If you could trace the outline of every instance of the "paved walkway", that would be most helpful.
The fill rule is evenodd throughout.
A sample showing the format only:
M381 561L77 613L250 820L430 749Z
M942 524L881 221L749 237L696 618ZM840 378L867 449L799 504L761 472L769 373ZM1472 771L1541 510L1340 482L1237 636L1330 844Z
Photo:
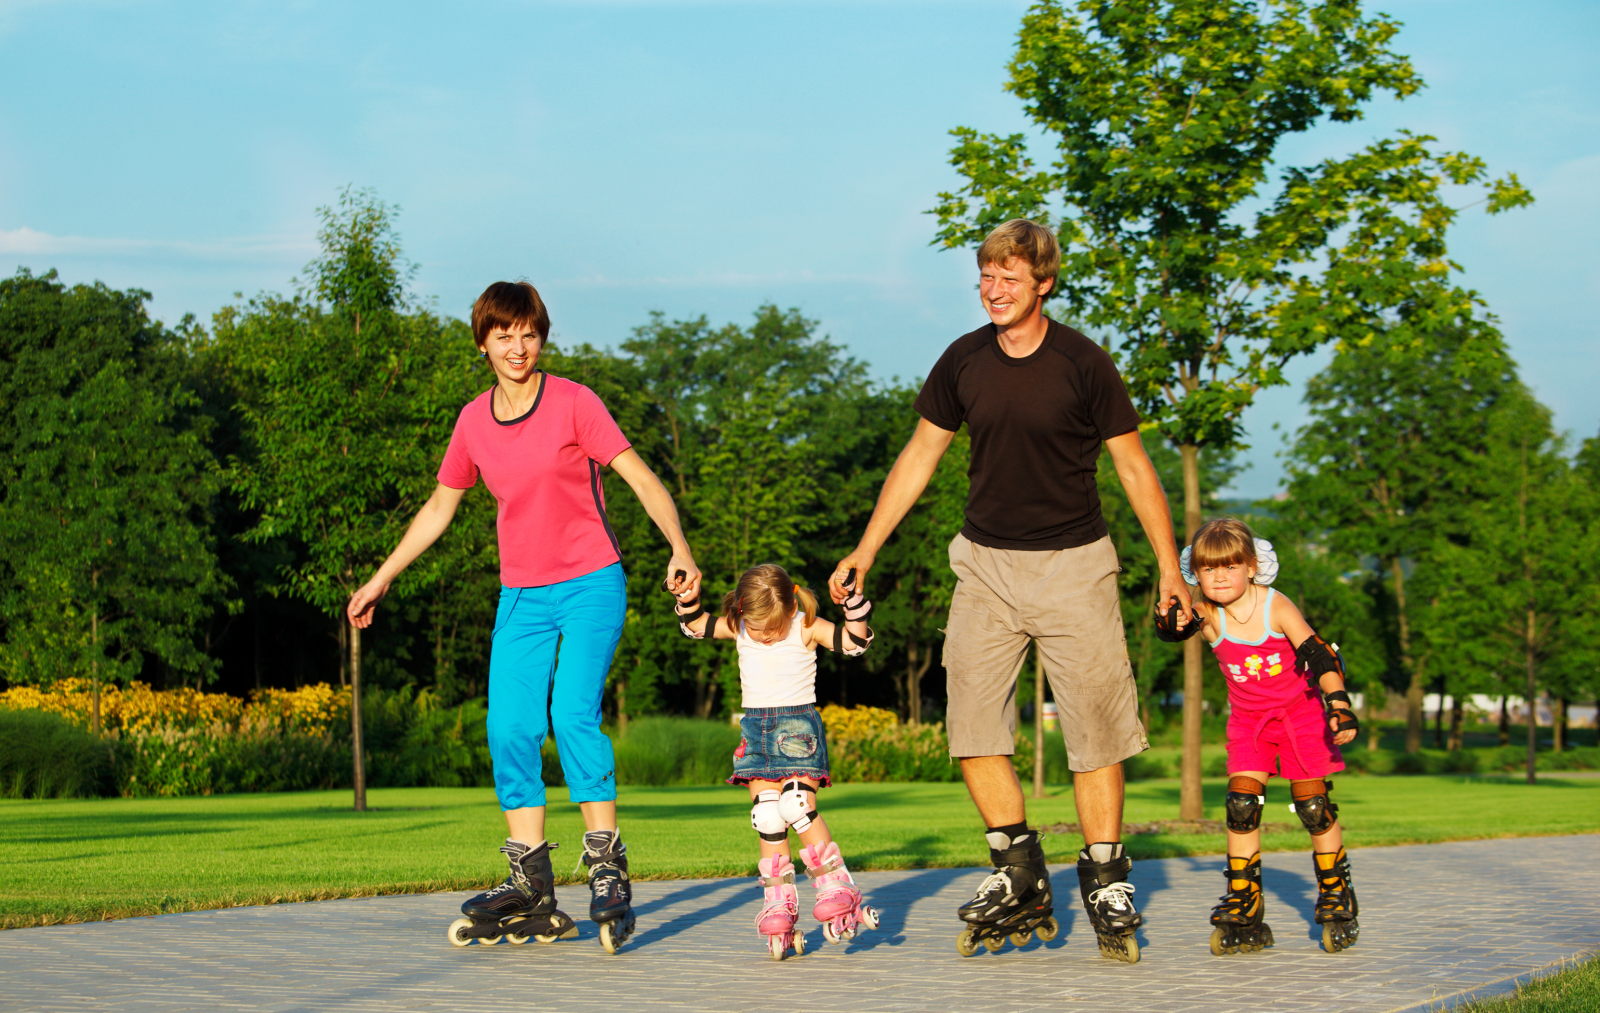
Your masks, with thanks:
M1063 930L1057 941L963 959L955 953L955 908L975 890L983 870L923 870L863 874L859 878L871 901L886 912L882 927L845 948L826 945L812 922L805 957L772 963L752 928L759 893L748 879L638 883L639 932L619 956L604 955L587 920L580 940L545 944L451 947L444 933L465 894L387 897L202 912L106 923L0 932L0 1007L7 1011L486 1011L712 1010L717 1011L1106 1011L1391 1011L1423 1006L1600 949L1600 835L1369 849L1351 856L1362 908L1360 944L1338 956L1320 952L1311 920L1314 885L1306 853L1267 855L1268 918L1279 945L1261 954L1214 958L1207 949L1209 909L1222 886L1217 857L1138 862L1133 877L1146 918L1143 962L1131 966L1101 959L1079 903L1072 869L1053 869ZM565 888L564 908L578 916L587 907L579 888Z

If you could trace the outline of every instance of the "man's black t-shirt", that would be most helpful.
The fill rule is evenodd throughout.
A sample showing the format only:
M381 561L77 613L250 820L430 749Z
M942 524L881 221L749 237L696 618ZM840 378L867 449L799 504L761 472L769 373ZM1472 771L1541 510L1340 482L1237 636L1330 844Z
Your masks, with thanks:
M931 371L914 405L920 415L936 426L954 432L967 422L971 439L970 487L962 533L976 544L1002 549L1053 550L1090 544L1107 534L1094 477L1102 442L1137 429L1140 420L1110 355L1092 340L1072 328L1050 320L1042 346L1026 358L1013 358L1003 353L993 324L965 335L950 345Z

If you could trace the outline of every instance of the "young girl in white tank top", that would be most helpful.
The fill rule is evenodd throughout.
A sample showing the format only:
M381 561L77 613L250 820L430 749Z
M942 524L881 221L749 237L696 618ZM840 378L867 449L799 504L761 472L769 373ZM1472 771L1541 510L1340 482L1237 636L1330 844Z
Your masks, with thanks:
M873 637L866 622L873 607L857 590L844 605L846 622L838 624L817 618L817 599L807 588L797 587L780 565L764 564L746 571L723 601L721 615L711 615L696 599L675 604L682 631L689 637L736 641L742 694L741 738L729 783L747 785L752 799L751 822L760 837L760 877L765 903L756 923L774 959L783 959L790 947L803 954L804 936L796 930L798 898L787 830L793 826L804 846L801 854L818 893L813 911L829 942L846 942L862 928L877 928L878 914L864 903L816 806L816 791L830 783L825 730L815 708L816 650L821 646L853 657L864 653Z

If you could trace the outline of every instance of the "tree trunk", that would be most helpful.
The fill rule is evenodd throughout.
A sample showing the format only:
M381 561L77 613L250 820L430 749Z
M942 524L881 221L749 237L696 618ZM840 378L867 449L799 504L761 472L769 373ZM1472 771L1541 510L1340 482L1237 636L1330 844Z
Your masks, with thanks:
M1508 695L1502 694L1500 707L1499 722L1499 746L1504 747L1509 746L1510 738L1510 728L1508 706Z
M1421 665L1412 656L1405 590L1405 580L1400 558L1396 556L1391 556L1385 561L1393 579L1396 601L1398 634L1402 668L1409 676L1407 691L1407 725L1404 752L1415 753L1420 750L1423 726L1423 701L1425 684Z
M1179 818L1188 821L1201 820L1204 814L1201 780L1201 747L1203 692L1202 646L1199 638L1193 637L1184 642L1184 671L1183 734ZM1199 474L1198 445L1186 444L1180 447L1184 487L1185 544L1191 542L1201 522L1201 498Z
M1464 739L1463 733L1464 708L1459 694L1452 699L1451 718L1448 748L1452 752L1462 750Z
M1437 704L1434 734L1436 749L1444 749L1445 741L1443 729L1445 704L1445 684L1441 681Z
M94 609L91 613L91 733L98 737L101 733L102 729L98 639L98 611Z
M1035 653L1034 734L1035 754L1033 768L1033 798L1045 798L1045 733L1043 721L1043 707L1045 703L1045 679L1036 647Z
M626 735L628 722L628 716L626 708L626 679L619 679L616 686L617 735L621 737Z
M1554 700L1553 717L1553 751L1561 752L1566 748L1567 736L1567 711L1568 703L1565 697L1559 697Z
M350 632L352 628L343 616L336 620L339 649L339 683L341 687L348 686L349 660L351 656L350 639Z
M1534 610L1530 608L1526 616L1525 654L1526 676L1526 697L1528 704L1526 772L1527 783L1532 784L1536 783L1537 719L1537 702L1535 644L1536 622Z
M908 647L907 657L908 713L909 721L914 724L921 724L922 714L920 685L931 664L933 650L931 644L912 642Z
M360 668L360 654L361 632L358 627L348 626L352 735L354 810L362 813L367 810L361 699Z

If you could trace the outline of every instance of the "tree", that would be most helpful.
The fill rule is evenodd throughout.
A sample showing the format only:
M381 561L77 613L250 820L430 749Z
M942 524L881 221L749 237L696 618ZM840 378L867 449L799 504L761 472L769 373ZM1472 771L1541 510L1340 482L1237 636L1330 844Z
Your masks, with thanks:
M1536 708L1540 690L1547 687L1564 697L1566 679L1582 673L1560 665L1571 624L1581 619L1586 595L1574 593L1574 576L1582 572L1588 516L1579 514L1580 490L1564 457L1562 439L1553 431L1550 412L1518 383L1486 416L1487 442L1475 468L1473 498L1465 511L1460 532L1437 546L1439 611L1457 618L1451 643L1471 660L1500 671L1518 672L1529 711L1527 734L1527 781L1534 783L1537 742Z
M219 316L216 340L255 361L252 393L241 404L251 444L250 457L237 460L233 479L247 507L260 513L250 536L260 541L288 535L304 546L303 556L280 572L278 590L309 602L339 623L350 595L383 559L435 484L434 472L460 408L473 392L475 369L471 347L460 345L460 335L426 310L410 308L405 292L405 271L392 225L395 210L370 192L346 188L335 207L320 208L322 255L306 269L303 294L290 300L264 295L235 313ZM361 631L348 630L356 810L366 808L361 726ZM403 596L437 579L440 553L423 566L410 568L396 590Z
M1510 389L1516 377L1499 332L1489 322L1465 316L1452 328L1433 331L1410 325L1403 312L1393 328L1365 343L1342 346L1326 370L1309 381L1305 397L1313 420L1300 430L1288 459L1288 511L1298 516L1304 529L1323 532L1320 538L1343 558L1373 557L1392 595L1397 661L1407 700L1407 752L1421 748L1423 698L1429 660L1414 632L1421 611L1408 582L1409 573L1447 533L1459 526L1473 483L1475 462L1488 452L1482 419Z
M1482 183L1483 163L1464 155L1432 153L1428 137L1407 136L1373 145L1355 156L1288 171L1264 210L1249 212L1267 196L1269 167L1280 139L1320 122L1359 120L1363 103L1382 90L1404 98L1422 85L1408 61L1388 48L1399 25L1381 14L1367 19L1351 0L1138 0L1115 4L1084 0L1073 11L1047 0L1025 15L1007 88L1020 98L1034 125L1056 137L1059 159L1046 170L1034 170L1023 134L999 137L960 127L951 161L967 182L959 192L939 195L940 242L950 247L976 245L997 223L1016 216L1055 223L1065 251L1057 291L1080 320L1120 336L1121 365L1135 402L1183 454L1185 538L1201 524L1199 450L1237 446L1241 415L1261 388L1283 384L1283 364L1334 339L1360 340L1375 318L1403 299L1416 277L1437 273L1444 264L1443 232L1455 213L1439 199L1440 182ZM1185 742L1181 815L1200 818L1199 760L1201 645L1192 639L1185 649ZM1514 177L1490 187L1491 211L1526 201Z
M227 585L217 572L208 511L219 484L218 466L206 448L206 422L192 413L194 395L179 383L184 353L181 338L146 316L144 291L113 292L104 285L65 287L52 272L38 278L24 271L0 283L0 509L0 617L6 637L0 647L0 671L12 682L50 682L63 677L86 677L92 684L91 728L100 732L99 687L138 676L149 658L177 674L204 682L215 670L195 636Z

